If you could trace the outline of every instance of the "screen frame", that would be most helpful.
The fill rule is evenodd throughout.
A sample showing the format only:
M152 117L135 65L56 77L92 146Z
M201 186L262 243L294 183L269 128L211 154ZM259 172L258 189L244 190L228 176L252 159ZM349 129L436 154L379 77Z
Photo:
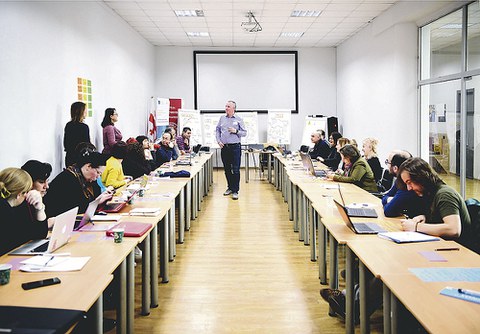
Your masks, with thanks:
M238 55L239 54L267 54L271 55L277 54L281 55L290 54L294 56L295 74L295 110L291 110L292 114L299 114L298 89L298 51L193 51L194 81L194 109L198 111L198 88L197 67L198 69L197 60L198 60L197 55L208 54L221 54L225 55L232 54ZM245 110L243 109L238 111L247 112L256 112L260 114L264 114L269 113L267 109L254 110L252 109ZM213 113L221 113L225 111L222 108L217 110L200 110L200 114Z

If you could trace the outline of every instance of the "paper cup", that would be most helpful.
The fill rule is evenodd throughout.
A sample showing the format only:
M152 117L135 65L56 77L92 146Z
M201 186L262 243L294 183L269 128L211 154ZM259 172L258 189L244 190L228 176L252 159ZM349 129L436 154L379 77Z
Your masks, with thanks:
M10 275L12 267L12 265L10 264L0 264L0 285L5 285L9 283L10 279Z
M124 233L124 229L122 228L116 228L114 229L113 230L114 242L117 243L122 243L123 241Z

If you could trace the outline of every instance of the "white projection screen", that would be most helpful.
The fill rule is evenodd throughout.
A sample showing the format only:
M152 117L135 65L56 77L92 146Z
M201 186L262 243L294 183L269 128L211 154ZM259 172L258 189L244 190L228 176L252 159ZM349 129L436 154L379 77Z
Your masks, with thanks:
M226 100L234 100L237 104L237 109L243 111L254 111L260 113L267 113L269 109L287 109L298 114L298 72L297 51L194 51L194 108L204 113L215 112L223 112Z

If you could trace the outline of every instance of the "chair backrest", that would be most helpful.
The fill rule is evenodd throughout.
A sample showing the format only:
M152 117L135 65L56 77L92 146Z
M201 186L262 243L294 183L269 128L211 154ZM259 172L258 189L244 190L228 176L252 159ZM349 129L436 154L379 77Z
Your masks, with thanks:
M464 239L467 247L476 252L480 254L480 202L476 199L472 198L468 198L465 202L471 219L471 224L467 231L463 231L462 230L462 235L464 235L464 232L467 234Z
M382 177L381 178L377 183L377 185L379 192L385 192L389 190L392 186L393 182L393 175L391 174L390 173L388 169L383 169Z
M305 145L301 145L300 150L302 152L307 153L309 150L309 146Z

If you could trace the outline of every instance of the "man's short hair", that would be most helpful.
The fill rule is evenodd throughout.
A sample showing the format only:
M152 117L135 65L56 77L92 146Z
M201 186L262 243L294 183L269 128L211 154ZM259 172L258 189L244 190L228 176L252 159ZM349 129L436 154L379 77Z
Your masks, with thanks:
M192 131L190 127L185 127L182 129L182 133L186 133L188 131Z
M228 100L230 101L226 101L233 104L234 106L234 110L236 111L237 106L235 101L231 100Z
M391 166L394 167L392 166L400 167L401 164L409 158L403 154L398 154L397 152L392 158L390 162Z

